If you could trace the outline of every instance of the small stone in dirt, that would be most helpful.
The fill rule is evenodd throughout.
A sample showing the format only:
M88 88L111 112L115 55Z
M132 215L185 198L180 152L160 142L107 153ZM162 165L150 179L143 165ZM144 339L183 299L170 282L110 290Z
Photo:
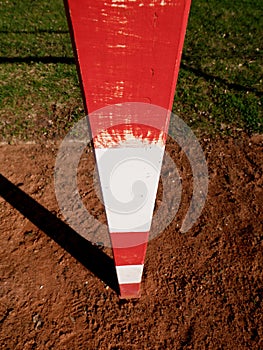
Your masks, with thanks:
M33 230L27 230L24 232L24 236L32 236L33 234Z
M70 315L71 316L69 316L72 323L75 323L75 318L74 317Z
M43 324L43 322L41 316L39 314L35 314L32 319L34 326L35 330L37 330L41 328Z
M104 243L102 242L96 242L95 244L99 249L103 249L104 247Z

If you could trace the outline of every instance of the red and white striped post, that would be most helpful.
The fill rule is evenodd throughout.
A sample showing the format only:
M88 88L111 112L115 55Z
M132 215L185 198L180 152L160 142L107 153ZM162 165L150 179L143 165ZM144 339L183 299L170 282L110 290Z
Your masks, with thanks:
M128 298L139 297L144 260L159 179L169 120L169 112L172 107L191 0L65 0L65 4L75 51L86 111L90 115L89 120L93 141L114 256L117 274L120 287L120 298ZM130 159L121 171L117 171L115 189L109 188L108 180L111 164L121 162L126 159ZM137 181L135 195L132 199L116 201L112 196L113 190L118 198L125 196L125 187L130 186ZM168 112L152 115L150 105L158 106ZM147 196L143 185L147 181ZM139 210L131 210L133 205ZM146 167L149 161L153 166ZM99 111L104 108L103 116ZM110 109L107 115L107 105ZM143 202L143 207L137 205ZM125 208L126 202L129 208Z

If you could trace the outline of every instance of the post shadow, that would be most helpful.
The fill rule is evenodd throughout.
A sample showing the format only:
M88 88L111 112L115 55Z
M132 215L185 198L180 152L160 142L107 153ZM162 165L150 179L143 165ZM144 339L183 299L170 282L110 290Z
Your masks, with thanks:
M119 288L113 259L103 252L97 247L93 245L87 240L82 237L52 213L7 179L2 175L0 173L0 195L23 215L48 236L52 239L77 260L118 294L119 294Z
M19 63L24 63L29 64L33 63L54 64L60 63L64 64L71 65L75 64L75 61L73 57L53 56L39 56L15 57L11 57L3 56L1 57L0 58L0 64L5 64L10 63L14 64Z
M190 57L189 57L184 54L182 56L181 68L187 71L189 71L193 73L197 76L205 79L206 81L215 82L218 84L224 85L226 86L230 89L241 92L246 92L248 91L253 93L259 97L263 96L263 93L254 87L241 85L237 83L233 82L230 82L226 79L213 75L207 73L201 69L197 67L195 67L187 63L188 62L190 61Z

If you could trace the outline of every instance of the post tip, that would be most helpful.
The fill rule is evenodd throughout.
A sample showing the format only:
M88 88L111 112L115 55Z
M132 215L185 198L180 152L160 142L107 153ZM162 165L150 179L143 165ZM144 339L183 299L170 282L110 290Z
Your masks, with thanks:
M120 291L119 298L122 299L129 299L140 298L141 294L140 289L140 283L132 283L128 284L120 284L119 287L120 287Z

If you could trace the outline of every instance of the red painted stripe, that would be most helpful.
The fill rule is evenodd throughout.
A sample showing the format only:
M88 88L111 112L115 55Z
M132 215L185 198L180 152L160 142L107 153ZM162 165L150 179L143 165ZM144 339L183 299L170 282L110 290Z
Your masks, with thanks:
M148 239L148 232L127 232L121 233L110 233L115 263L116 266L131 265L139 265L144 263Z
M187 20L191 0L154 0L113 2L112 0L65 0L66 5L69 9L69 17L72 28L72 35L76 48L76 52L86 105L90 113L107 105L125 102L143 102L158 105L171 110L175 90Z
M132 284L121 284L119 285L120 291L120 297L121 299L138 298L140 297L140 283L134 283Z
M113 246L113 251L115 264L116 266L129 265L137 265L144 264L144 260L147 246L147 243L135 247L123 248L114 248Z
M124 248L137 246L142 244L147 243L149 234L148 232L112 232L110 233L112 245L116 248Z

